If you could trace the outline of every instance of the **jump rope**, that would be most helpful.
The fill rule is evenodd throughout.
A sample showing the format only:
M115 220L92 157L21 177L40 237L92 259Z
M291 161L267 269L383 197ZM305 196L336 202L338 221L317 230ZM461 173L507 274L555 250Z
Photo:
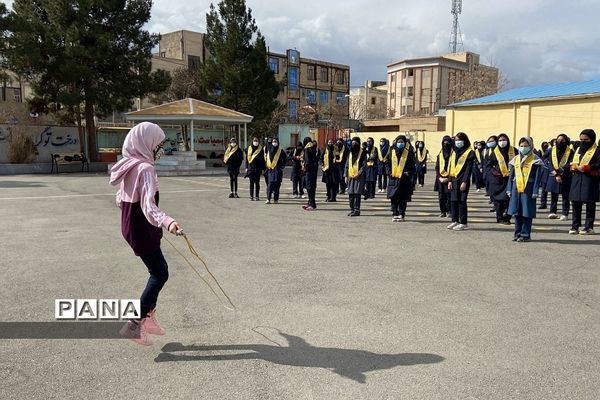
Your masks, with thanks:
M173 242L166 237L163 237L185 261L192 270L206 285L225 308L232 311L236 311L237 309L229 297L216 278L209 269L205 261L196 250L189 239L183 231L183 230L176 231L177 236L183 237L191 254L200 261L212 281L216 286L216 290L211 284L198 270L188 258L175 246ZM221 296L216 292L219 292L223 295ZM225 302L222 297L223 297L227 300Z

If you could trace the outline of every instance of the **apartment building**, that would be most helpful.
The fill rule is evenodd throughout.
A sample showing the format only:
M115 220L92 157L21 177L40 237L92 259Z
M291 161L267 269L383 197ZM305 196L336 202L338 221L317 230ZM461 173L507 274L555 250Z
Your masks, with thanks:
M363 86L350 88L350 119L362 121L377 119L384 119L388 117L387 102L387 83L383 81L377 81L367 80Z
M287 83L278 97L279 102L287 106L287 122L297 122L302 119L307 120L306 114L314 115L321 123L331 125L341 125L341 121L348 119L348 105L350 70L349 66L325 61L306 58L302 58L299 51L294 49L288 49L285 54L268 51L268 58L269 65L278 81L283 81Z
M403 60L387 66L388 99L388 106L391 118L406 115L434 115L451 103L496 93L498 89L498 80L499 72L497 68L480 64L480 55L470 52L431 57Z

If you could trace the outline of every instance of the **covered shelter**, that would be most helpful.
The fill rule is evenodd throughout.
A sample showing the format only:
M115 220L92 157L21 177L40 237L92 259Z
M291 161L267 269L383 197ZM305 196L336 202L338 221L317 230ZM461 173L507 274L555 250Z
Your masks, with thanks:
M247 147L247 124L253 120L253 116L202 101L191 98L184 99L127 113L125 116L128 121L140 122L145 121L152 122L162 125L180 125L189 130L190 146L191 150L195 152L194 126L200 126L203 124L207 124L231 126L237 126L238 137L238 141L241 141L241 134L243 131L244 146Z

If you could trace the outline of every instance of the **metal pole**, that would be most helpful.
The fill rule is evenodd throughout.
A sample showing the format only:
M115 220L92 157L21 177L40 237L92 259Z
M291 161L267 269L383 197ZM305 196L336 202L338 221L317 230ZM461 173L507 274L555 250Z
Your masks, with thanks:
M247 125L248 124L244 123L244 147L246 148L248 147L247 140Z
M194 146L194 121L195 120L191 119L190 126L191 134L190 132L191 142L191 151L195 151Z

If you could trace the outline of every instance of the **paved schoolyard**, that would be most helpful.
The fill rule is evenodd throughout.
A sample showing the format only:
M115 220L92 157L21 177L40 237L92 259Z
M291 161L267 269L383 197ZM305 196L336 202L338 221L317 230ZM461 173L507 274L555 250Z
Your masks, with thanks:
M0 339L0 399L500 399L597 399L600 392L600 301L599 238L567 236L568 223L536 219L533 242L524 244L511 243L512 227L496 226L483 195L472 193L470 232L447 232L447 220L438 219L436 194L428 188L418 190L403 223L392 223L385 198L366 201L361 218L347 218L347 198L332 204L319 203L318 212L308 213L300 209L301 201L290 199L290 181L285 180L280 205L251 202L246 198L228 199L227 177L161 178L161 207L179 221L239 309L234 312L225 309L165 242L163 247L172 273L159 301L159 318L169 333L147 349L125 340ZM0 177L0 216L3 228L0 234L0 321L53 321L55 298L130 298L139 296L148 274L120 236L118 211L105 175L68 175ZM247 195L247 181L241 180L241 194ZM173 238L183 248L182 238Z

